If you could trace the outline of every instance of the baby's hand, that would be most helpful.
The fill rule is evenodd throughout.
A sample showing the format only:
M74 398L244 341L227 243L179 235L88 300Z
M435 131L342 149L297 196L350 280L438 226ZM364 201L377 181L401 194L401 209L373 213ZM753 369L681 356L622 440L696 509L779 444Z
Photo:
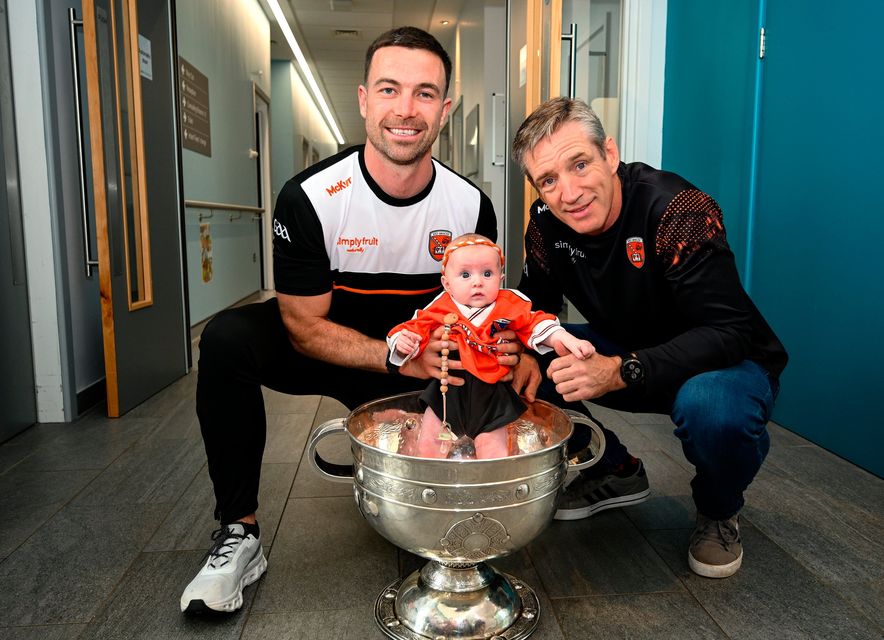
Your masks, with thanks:
M417 334L408 330L402 330L397 338L395 348L398 354L405 356L413 355L417 350L420 344L420 336Z
M575 345L569 349L578 359L584 359L595 353L595 348L588 340L575 339Z
M554 333L552 339L554 340L558 339L561 345L565 347L569 352L579 359L582 360L590 356L595 352L595 348L589 341L577 338L566 331L559 331Z

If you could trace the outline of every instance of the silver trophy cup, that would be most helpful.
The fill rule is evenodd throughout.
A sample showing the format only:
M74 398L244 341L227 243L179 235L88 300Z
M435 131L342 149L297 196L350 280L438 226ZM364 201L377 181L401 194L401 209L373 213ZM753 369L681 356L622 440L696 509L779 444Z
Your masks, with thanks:
M511 428L510 440L516 455L490 460L429 459L406 455L409 431L419 425L422 413L416 392L372 401L354 410L348 417L325 422L312 434L307 454L318 471L333 480L353 482L355 500L360 511L375 530L395 545L429 560L422 569L389 585L378 597L375 609L377 624L389 638L415 640L448 638L510 640L527 638L537 627L539 612L538 600L533 590L518 579L496 571L486 562L515 552L533 540L552 520L567 472L591 466L603 455L604 437L600 429L583 415L564 411L544 401L533 402L519 424L534 426L529 430ZM316 452L320 440L335 434L348 434L354 461L352 467L329 463ZM565 447L576 422L590 428L590 444L570 461Z

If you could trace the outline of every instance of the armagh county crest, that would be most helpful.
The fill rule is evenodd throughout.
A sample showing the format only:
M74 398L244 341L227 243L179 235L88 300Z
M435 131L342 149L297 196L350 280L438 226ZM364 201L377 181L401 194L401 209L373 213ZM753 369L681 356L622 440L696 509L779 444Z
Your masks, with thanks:
M641 268L644 264L645 258L644 243L642 237L631 237L626 240L626 251L629 262L636 268Z
M434 230L429 233L428 244L428 249L430 254L435 261L441 262L445 250L452 239L452 232L445 230Z

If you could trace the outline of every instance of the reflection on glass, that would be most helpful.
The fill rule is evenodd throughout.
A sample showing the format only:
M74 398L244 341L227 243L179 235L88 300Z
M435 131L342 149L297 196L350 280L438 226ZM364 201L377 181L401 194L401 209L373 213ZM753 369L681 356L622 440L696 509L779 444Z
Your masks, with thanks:
M451 147L452 151L451 164L451 168L459 173L463 173L463 152L464 128L463 103L461 97L451 112L450 118L451 126Z
M450 131L450 120L446 120L445 124L441 127L438 139L439 141L439 160L444 164L451 167L451 154Z
M479 174L479 106L477 103L466 117L464 148L465 146L464 172L466 176L474 176Z
M562 6L562 17L563 31L568 32L570 23L576 23L576 54L571 61L571 50L568 41L562 42L561 92L567 95L570 82L569 77L571 65L576 65L576 84L573 95L587 102L599 116L607 134L619 142L619 89L621 10L622 0L564 0Z

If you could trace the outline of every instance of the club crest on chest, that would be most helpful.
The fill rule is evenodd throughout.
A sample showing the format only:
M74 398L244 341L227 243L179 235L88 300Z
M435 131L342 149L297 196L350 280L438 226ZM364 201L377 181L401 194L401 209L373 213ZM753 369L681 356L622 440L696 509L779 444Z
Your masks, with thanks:
M641 237L631 237L626 240L626 254L631 265L637 268L642 268L645 262L645 253L644 242Z

